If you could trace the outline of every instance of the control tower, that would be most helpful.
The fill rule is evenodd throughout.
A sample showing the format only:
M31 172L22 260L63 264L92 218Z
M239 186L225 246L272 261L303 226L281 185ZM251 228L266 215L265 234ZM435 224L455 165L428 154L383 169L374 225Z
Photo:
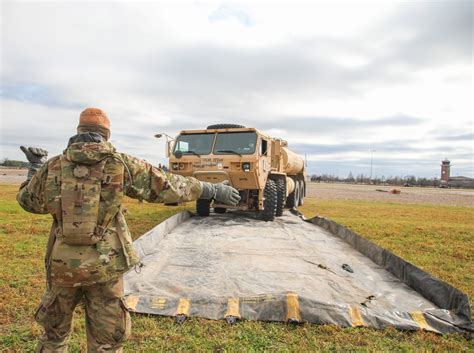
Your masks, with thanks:
M450 162L447 158L441 162L441 181L448 182L450 178Z

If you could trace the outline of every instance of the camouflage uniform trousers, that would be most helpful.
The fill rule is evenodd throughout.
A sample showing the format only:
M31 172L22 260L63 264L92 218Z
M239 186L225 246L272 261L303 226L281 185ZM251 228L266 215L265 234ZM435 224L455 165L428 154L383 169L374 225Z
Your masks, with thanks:
M37 347L37 352L67 352L67 342L72 329L72 320L75 307L79 304L82 298L85 308L88 352L122 352L123 342L129 337L131 330L131 322L130 315L123 300L123 278L90 286L76 287L64 287L52 286L45 294L35 316L36 321L44 327L44 332Z

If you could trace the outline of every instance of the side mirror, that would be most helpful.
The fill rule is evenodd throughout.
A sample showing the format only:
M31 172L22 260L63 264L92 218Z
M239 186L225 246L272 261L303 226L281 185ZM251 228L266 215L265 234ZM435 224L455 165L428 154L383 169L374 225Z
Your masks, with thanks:
M178 150L174 152L174 156L178 159L181 159L183 155L183 152L179 150Z

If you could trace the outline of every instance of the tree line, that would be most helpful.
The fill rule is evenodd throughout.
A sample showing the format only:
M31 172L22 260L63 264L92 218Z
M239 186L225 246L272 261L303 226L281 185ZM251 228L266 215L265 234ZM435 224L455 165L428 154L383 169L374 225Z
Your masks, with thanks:
M406 186L425 186L438 187L440 184L440 179L434 178L417 177L413 175L401 176L390 176L386 177L384 176L378 177L378 176L371 178L368 175L360 174L354 176L351 171L347 177L343 178L330 174L315 175L315 174L311 175L311 182L335 182L361 184L372 184Z
M15 168L28 168L29 163L24 161L10 160L6 158L4 160L0 162L0 166Z

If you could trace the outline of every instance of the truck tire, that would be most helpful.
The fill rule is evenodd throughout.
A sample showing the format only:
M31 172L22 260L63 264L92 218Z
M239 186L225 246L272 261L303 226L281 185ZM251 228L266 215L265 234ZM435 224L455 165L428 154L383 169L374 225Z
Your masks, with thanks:
M301 206L304 204L304 193L305 195L304 188L304 183L301 179L299 182L298 180L299 188L299 200L298 205Z
M295 188L292 193L289 194L287 199L286 206L287 207L291 209L294 208L298 207L299 203L300 195L300 190L299 183L297 180L293 180L295 181Z
M211 200L203 199L198 199L196 202L196 211L199 216L205 217L209 216L210 212L210 206Z
M264 210L262 210L260 214L262 220L266 221L273 221L275 217L276 213L277 203L277 188L276 184L274 180L268 179L264 191Z
M279 217L283 215L283 212L286 200L286 181L281 178L276 181L277 191L277 202L276 213L276 217Z
M219 129L236 128L245 128L245 126L236 124L213 124L215 125L211 125L207 126L207 129Z
M220 214L222 214L226 213L227 209L223 207L214 207L214 212Z

